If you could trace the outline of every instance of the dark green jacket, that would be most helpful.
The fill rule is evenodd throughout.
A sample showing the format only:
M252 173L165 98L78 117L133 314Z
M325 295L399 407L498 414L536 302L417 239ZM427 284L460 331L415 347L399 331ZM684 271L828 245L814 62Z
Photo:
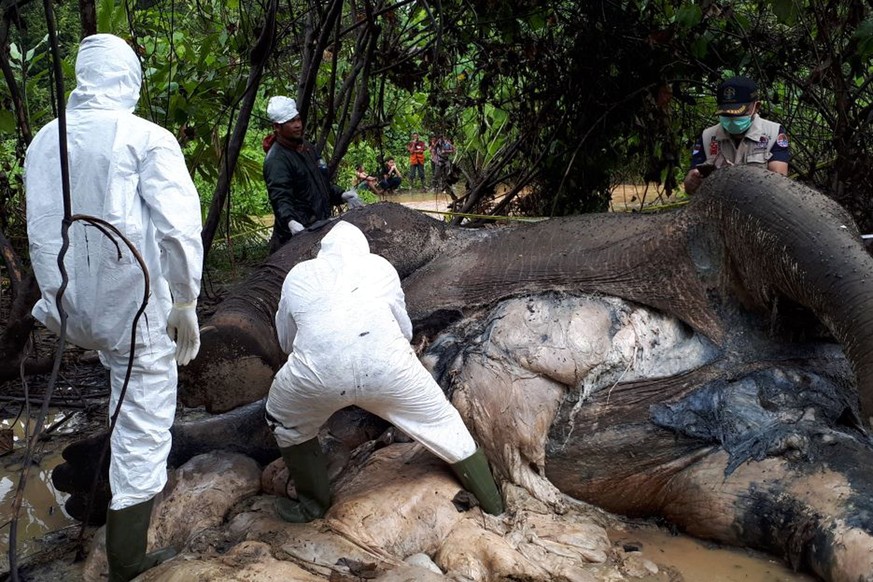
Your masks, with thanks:
M311 144L304 141L299 151L288 148L276 141L269 149L264 162L263 172L270 202L275 216L274 235L280 244L288 241L292 236L287 224L293 219L307 227L320 220L329 218L332 205L342 205L342 190L338 187L330 184L319 165L320 158Z

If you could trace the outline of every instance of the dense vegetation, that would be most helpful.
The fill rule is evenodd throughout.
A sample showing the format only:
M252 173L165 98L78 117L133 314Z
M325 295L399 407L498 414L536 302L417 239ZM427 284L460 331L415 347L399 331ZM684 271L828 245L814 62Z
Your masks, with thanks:
M84 0L54 4L68 92L74 84L73 63L80 38L93 31L110 32L131 40L142 58L146 78L138 113L172 130L183 146L203 200L206 240L226 243L259 227L248 217L269 212L260 173L263 154L260 143L269 130L264 114L266 98L277 93L298 97L310 139L322 148L337 183L349 186L357 162L374 169L382 156L395 155L403 170L409 132L446 133L454 139L463 176L458 185L459 209L481 213L558 215L606 209L611 186L624 181L647 182L659 193L672 194L687 170L690 146L697 132L714 121L714 87L722 76L741 72L757 79L764 91L764 116L787 125L792 138L795 176L827 192L850 209L865 232L873 232L873 3L863 0L755 0L743 2L704 0L556 0L436 0L256 0ZM34 131L55 116L45 15L41 2L3 1L0 59L5 82L0 89L0 240L6 258L25 255L21 160ZM508 186L508 196L494 196Z

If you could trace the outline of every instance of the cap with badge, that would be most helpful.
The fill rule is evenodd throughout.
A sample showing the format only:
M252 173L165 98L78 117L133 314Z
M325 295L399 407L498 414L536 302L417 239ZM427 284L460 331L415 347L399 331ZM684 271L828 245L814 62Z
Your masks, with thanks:
M726 116L742 116L747 115L753 104L758 101L758 88L756 82L746 77L738 76L724 80L718 87L716 96L717 106L716 114Z

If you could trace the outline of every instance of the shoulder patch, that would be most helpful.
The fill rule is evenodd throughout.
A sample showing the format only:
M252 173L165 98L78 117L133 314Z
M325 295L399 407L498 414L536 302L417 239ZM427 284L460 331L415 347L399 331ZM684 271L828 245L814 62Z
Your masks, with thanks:
M776 144L779 146L784 148L789 146L789 141L788 137L786 133L780 133L777 137Z
M710 142L709 149L709 155L718 155L719 151L719 144L716 136L713 135Z

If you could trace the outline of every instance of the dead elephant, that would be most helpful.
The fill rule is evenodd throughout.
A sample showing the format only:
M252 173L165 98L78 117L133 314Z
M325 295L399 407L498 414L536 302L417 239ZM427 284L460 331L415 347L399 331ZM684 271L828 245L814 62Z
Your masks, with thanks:
M873 414L873 264L849 215L824 196L773 173L740 167L716 172L686 208L659 215L587 215L482 231L455 230L395 205L379 204L343 216L366 232L373 251L388 258L399 270L423 358L462 414L503 480L520 486L559 514L567 509L563 493L621 514L664 517L695 536L766 550L826 580L873 580L873 450L867 433ZM272 322L283 276L292 265L315 254L322 231L297 236L223 303L203 328L203 350L187 373L179 397L218 414L244 405L255 420L272 374L282 361ZM177 427L175 448L191 453L232 443L246 447L237 425L215 417L207 439L193 425Z

